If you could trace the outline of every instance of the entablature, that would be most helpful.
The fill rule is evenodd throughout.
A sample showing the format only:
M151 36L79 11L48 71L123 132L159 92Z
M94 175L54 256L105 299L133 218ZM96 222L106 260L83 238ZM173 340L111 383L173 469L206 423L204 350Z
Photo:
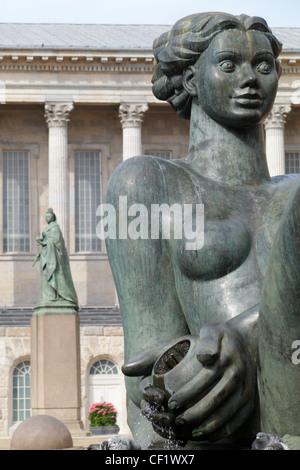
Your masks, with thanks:
M54 50L6 50L0 49L0 70L38 72L46 71L61 72L67 71L76 72L114 72L118 73L125 72L129 73L146 72L152 72L153 64L153 57L152 52L138 51L101 51L83 50L85 51L71 50L62 51Z

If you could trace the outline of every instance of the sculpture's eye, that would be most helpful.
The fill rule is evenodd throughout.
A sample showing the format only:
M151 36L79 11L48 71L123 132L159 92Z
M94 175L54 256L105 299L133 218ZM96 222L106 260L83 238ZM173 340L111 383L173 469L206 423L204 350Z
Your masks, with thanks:
M265 74L269 74L271 72L272 68L267 62L264 62L260 63L257 67L257 69L260 73Z
M228 60L223 60L220 64L222 71L227 72L233 72L235 69L235 65L232 61L227 59Z

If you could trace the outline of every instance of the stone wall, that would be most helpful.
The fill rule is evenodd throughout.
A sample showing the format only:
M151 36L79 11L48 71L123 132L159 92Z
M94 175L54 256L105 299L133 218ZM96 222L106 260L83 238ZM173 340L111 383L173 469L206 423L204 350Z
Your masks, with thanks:
M12 423L12 374L16 365L25 360L30 360L30 327L13 327L0 327L0 437L5 437L12 434L14 430ZM82 401L81 412L81 419L88 430L88 425L86 417L89 404L88 401L88 386L89 370L93 363L100 359L111 359L120 369L123 363L123 331L122 327L116 326L85 326L80 328L81 366L81 397ZM126 410L126 396L124 380L122 375L121 384L121 393L124 410ZM129 431L126 422L126 411L121 424L121 433L128 433Z

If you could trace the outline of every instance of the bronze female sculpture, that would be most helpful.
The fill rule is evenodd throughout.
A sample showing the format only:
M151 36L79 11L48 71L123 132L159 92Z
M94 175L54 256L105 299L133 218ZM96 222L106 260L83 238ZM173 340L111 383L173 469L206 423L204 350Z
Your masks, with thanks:
M124 323L126 384L128 396L128 419L135 439L141 443L149 429L138 416L141 409L159 435L192 442L228 440L232 442L251 442L258 431L285 434L299 435L300 407L298 391L300 383L300 369L291 362L291 343L300 337L299 264L299 178L285 176L272 180L269 176L265 154L262 122L271 109L276 95L280 70L278 58L281 47L263 19L244 15L237 17L222 13L206 13L189 16L177 22L169 33L163 35L154 42L155 67L153 79L153 91L156 97L168 101L182 117L190 119L190 140L188 156L176 161L165 161L149 156L141 156L125 161L114 172L107 188L106 202L118 209L118 195L126 196L129 204L141 203L150 209L152 204L204 204L204 245L198 250L185 250L185 239L107 239L107 249L115 281ZM162 357L168 360L178 361L179 387L168 393L157 379L153 366ZM187 340L191 345L194 354L174 350L174 345L183 344ZM185 367L179 366L184 356Z

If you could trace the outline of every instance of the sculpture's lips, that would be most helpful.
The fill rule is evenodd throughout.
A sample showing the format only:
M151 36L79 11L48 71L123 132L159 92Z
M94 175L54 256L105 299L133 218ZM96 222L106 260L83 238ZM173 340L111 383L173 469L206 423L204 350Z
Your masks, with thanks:
M240 105L246 107L254 108L260 106L262 102L262 98L259 94L255 93L244 93L244 94L233 96L233 99Z

